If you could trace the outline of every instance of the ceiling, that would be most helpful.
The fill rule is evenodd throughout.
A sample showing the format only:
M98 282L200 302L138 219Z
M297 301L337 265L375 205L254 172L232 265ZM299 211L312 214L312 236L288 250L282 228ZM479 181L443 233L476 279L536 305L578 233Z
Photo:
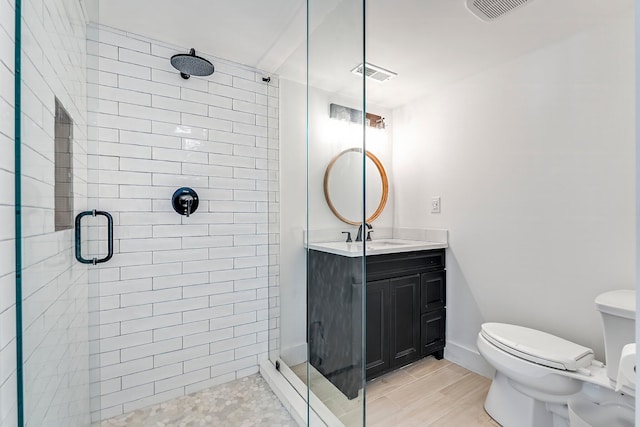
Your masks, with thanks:
M478 19L466 9L464 0L366 0L366 61L398 73L398 77L384 83L367 83L367 101L393 109L438 88L524 54L574 35L615 15L633 12L633 0L536 0L489 24ZM200 52L280 74L286 78L302 82L306 80L306 0L272 0L268 2L253 0L216 1L206 0L109 0L100 2L99 23L186 47L193 47ZM354 0L318 0L310 2L309 78L312 85L328 91L358 97L362 96L362 81L349 71L362 61L362 2Z
M273 71L276 62L282 63L293 49L305 40L305 0L272 0L268 1L248 0L103 0L99 2L98 23L162 41L187 47L193 47L198 51L247 65ZM288 30L292 27L299 28L294 36ZM286 40L290 48L283 47L280 40Z

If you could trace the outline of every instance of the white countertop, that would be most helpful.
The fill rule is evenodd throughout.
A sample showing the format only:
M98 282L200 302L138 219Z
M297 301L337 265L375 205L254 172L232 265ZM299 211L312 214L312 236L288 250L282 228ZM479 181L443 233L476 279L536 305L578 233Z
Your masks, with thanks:
M366 254L366 256L426 250L447 248L449 244L441 242L412 240L398 239L381 239L366 242L363 249L363 242L351 242L353 243L339 242L309 243L307 247L311 249L348 257L358 257Z

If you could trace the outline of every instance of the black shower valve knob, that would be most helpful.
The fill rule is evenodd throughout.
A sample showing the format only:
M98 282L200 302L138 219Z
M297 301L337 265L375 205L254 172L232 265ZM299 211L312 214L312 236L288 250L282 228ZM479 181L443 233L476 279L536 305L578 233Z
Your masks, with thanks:
M185 187L181 187L175 191L172 197L172 205L175 211L180 214L188 217L196 211L199 205L199 199L197 193L191 188Z

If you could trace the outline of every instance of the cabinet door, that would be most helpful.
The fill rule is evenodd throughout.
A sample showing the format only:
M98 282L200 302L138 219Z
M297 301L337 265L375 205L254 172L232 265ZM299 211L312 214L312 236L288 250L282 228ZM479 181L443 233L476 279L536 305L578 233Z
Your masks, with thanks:
M390 279L391 298L390 317L390 347L391 367L400 366L417 359L420 355L420 275L416 274L399 278Z
M366 287L366 378L370 379L389 368L389 320L388 316L389 308L389 280L383 280L381 281L367 282Z
M446 275L445 271L435 271L437 272L423 273L421 276L421 313L444 308L446 305Z
M422 332L421 337L421 355L424 356L431 354L443 349L445 346L445 333L446 315L445 308L427 313L422 315L421 322L421 328Z

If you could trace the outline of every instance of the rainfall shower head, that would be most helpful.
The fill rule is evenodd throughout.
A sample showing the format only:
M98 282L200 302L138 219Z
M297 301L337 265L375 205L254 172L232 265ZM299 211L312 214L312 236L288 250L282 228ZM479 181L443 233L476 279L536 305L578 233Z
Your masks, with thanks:
M185 79L188 79L191 75L200 76L206 76L211 75L214 71L214 67L211 62L201 57L197 56L193 47L188 54L177 54L172 56L170 60L173 67L180 71L180 75Z

